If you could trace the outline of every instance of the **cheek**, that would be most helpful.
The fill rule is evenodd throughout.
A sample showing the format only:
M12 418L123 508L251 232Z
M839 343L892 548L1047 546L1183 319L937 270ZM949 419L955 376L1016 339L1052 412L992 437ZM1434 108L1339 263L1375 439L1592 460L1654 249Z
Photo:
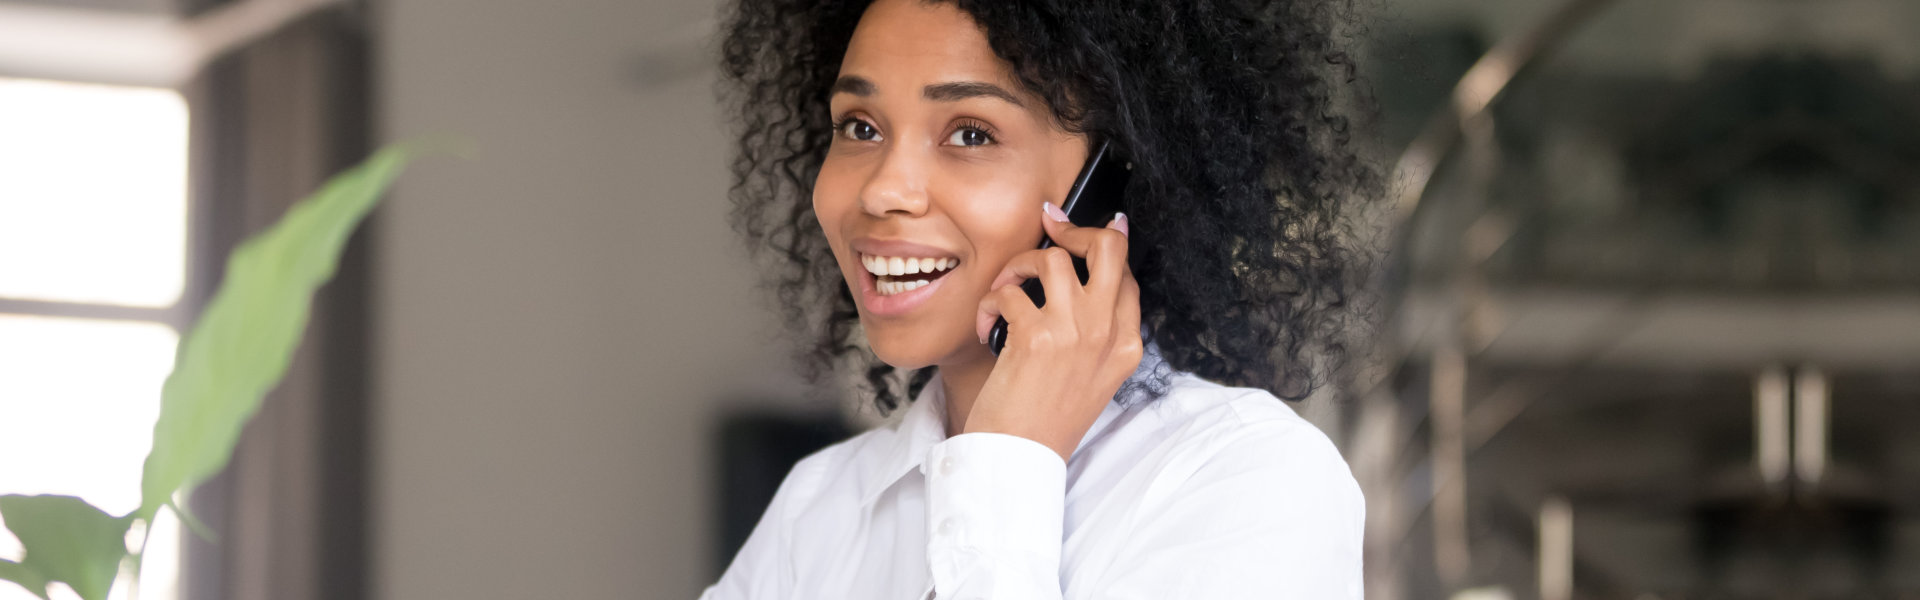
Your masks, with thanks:
M822 167L815 181L811 199L813 211L836 254L841 253L846 245L842 229L853 210L857 209L858 181L843 168L836 168L834 161L828 160Z
M990 283L1013 255L1035 248L1042 236L1040 203L1044 201L1043 192L1036 186L1019 181L1005 181L973 186L947 211L968 242L979 268L974 276Z

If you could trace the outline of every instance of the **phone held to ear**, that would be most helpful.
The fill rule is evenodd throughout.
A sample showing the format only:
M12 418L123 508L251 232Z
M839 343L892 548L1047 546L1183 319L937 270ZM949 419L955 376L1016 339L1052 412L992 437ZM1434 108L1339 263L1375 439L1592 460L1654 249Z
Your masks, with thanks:
M1074 226L1101 227L1106 225L1121 208L1125 188L1130 177L1130 164L1110 154L1108 143L1102 140L1095 148L1060 206ZM1000 317L988 334L988 346L996 357L1000 354L1006 343L1009 323ZM1045 306L1044 286L1039 279L1027 279L1020 287L1037 306ZM1075 256L1072 261L1080 281L1083 285L1089 277L1084 259ZM1044 237L1037 248L1044 249L1053 245L1051 240Z

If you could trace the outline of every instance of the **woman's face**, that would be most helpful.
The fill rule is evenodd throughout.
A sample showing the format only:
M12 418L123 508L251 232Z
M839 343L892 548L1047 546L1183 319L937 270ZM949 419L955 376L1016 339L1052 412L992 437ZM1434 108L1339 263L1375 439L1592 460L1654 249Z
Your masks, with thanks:
M829 103L837 131L814 187L813 206L854 296L869 344L881 360L900 368L917 368L991 356L975 334L974 314L990 283L1013 255L1035 248L1041 238L1042 203L1064 198L1087 155L1086 138L1057 129L1043 100L1024 90L969 16L950 5L912 0L878 0L866 11L851 40Z

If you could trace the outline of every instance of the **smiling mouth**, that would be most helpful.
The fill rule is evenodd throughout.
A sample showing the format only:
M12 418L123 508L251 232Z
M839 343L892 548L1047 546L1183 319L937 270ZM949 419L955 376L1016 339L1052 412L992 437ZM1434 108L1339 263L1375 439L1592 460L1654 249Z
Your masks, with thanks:
M958 260L949 258L913 257L887 257L861 254L860 259L865 269L876 277L875 289L882 296L898 294L918 289L945 275L958 264Z

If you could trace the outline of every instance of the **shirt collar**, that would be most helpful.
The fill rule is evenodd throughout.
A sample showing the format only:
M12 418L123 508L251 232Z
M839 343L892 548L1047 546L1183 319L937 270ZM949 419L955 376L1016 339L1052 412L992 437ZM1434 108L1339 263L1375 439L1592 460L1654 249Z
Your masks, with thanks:
M893 425L885 450L873 460L863 480L866 486L861 495L863 505L871 505L882 493L923 463L924 458L933 446L945 440L945 408L946 400L941 376L937 371L909 406L899 422Z

